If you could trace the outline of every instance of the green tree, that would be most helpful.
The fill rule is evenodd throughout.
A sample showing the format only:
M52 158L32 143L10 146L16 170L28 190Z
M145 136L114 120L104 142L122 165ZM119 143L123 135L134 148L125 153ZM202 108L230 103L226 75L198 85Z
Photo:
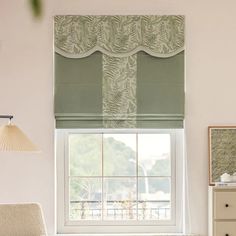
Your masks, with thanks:
M148 171L148 175L152 175L165 176L170 176L171 174L171 165L170 158L166 157L168 158L165 158L157 160L156 161L151 170Z

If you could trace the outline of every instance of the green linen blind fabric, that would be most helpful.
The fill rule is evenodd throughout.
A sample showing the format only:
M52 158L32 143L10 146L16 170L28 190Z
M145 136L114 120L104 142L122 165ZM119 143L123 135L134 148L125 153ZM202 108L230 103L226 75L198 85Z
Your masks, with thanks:
M179 128L183 127L184 110L184 16L55 16L55 32L54 36L55 54L54 58L55 66L55 115L57 128Z

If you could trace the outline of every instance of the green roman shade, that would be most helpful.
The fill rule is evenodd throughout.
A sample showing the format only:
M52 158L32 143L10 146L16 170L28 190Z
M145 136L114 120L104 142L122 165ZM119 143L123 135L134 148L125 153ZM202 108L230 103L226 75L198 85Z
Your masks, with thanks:
M182 128L184 117L184 16L55 16L55 33L54 37L55 51L54 56L55 84L54 95L56 128Z
M56 53L54 58L55 68L55 105L56 127L59 128L89 128L87 127L95 128L102 127L102 53L96 52L90 56L80 59L73 59L64 57Z

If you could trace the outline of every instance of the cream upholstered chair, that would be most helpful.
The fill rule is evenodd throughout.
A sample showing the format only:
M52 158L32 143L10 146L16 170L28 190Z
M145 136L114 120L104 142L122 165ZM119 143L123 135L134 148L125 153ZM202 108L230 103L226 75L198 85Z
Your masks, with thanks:
M27 203L25 204L0 204L0 236L46 236L46 232L44 220L41 208L39 204L33 203Z

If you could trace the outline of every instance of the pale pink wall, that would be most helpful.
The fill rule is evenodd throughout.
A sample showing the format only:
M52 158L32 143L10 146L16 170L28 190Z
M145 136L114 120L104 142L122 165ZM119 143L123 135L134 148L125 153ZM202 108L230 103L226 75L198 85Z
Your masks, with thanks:
M52 51L53 29L52 16L56 14L181 14L186 15L186 116L187 148L189 170L190 198L192 226L192 231L207 236L207 189L208 177L207 144L207 126L215 124L236 124L236 38L236 16L235 12L236 6L235 0L124 0L45 0L45 13L42 21L33 22L27 5L28 0L0 0L0 113L10 113L16 116L15 121L38 145L42 149L42 154L26 154L0 153L0 202L16 202L33 201L40 202L43 207L50 234L54 229L54 146L53 135L54 129L52 88L53 90L53 70Z

